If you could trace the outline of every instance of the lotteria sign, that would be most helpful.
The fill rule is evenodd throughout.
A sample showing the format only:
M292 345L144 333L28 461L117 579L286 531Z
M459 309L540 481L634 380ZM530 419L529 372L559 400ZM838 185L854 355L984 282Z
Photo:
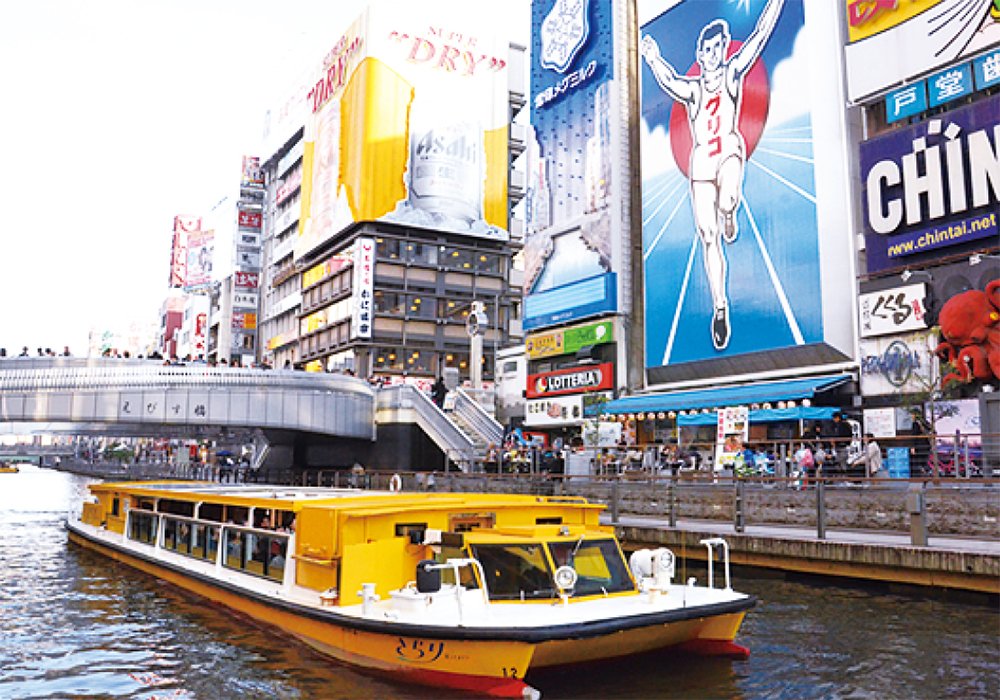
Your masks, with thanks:
M612 363L603 363L598 365L574 368L552 372L529 375L527 386L527 398L531 399L599 390L609 390L614 388L614 369Z

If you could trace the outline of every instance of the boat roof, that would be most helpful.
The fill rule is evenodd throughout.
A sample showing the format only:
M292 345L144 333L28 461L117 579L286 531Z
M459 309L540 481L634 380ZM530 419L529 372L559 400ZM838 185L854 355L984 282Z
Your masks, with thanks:
M533 504L561 505L586 509L604 509L604 505L589 502L581 497L542 496L496 493L406 492L381 491L344 488L266 485L256 484L221 484L213 482L178 481L155 481L151 482L110 482L90 485L91 492L115 492L154 498L166 498L196 502L200 501L291 510L313 505L320 506L348 507L352 509L364 508L369 516L379 512L400 511L414 508L455 507L465 504L479 507L518 506Z

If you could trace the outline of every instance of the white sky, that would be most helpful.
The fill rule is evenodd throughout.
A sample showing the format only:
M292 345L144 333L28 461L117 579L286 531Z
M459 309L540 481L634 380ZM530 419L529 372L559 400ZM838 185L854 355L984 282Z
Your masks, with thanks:
M0 346L15 356L25 346L85 353L90 328L124 330L132 321L154 323L167 290L171 225L175 214L201 215L238 185L242 154L256 154L266 109L287 93L300 67L317 62L366 3L360 0L33 0L4 3L0 13L0 140L0 194L4 206L0 236Z

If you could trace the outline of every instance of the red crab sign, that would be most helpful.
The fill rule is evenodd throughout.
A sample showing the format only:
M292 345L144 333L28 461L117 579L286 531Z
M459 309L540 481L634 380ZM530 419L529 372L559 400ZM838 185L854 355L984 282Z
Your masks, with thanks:
M939 322L942 339L936 350L938 357L950 363L956 370L941 377L942 389L951 381L970 382L974 379L983 380L1000 379L1000 280L994 280L987 284L985 291L970 290L954 296L944 304L939 314Z

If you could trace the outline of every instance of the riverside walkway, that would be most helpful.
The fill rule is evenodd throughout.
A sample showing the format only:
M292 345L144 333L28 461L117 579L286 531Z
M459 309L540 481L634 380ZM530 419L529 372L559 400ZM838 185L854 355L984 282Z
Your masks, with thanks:
M711 537L722 537L729 543L731 563L795 573L842 577L886 584L900 584L976 592L995 596L1000 595L1000 542L996 538L931 535L926 537L926 544L913 545L913 534L888 531L855 530L839 528L827 529L821 539L814 527L787 525L745 525L742 532L736 532L732 522L688 519L680 519L671 527L663 518L621 515L615 525L618 536L628 548L666 546L693 558L705 559L707 549L699 541ZM607 515L602 521L613 524Z

